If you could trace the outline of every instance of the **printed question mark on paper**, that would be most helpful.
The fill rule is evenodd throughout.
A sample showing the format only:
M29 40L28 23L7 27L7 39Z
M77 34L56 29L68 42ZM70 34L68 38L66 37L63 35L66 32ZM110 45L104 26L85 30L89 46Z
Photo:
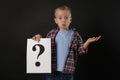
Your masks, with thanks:
M36 51L36 46L39 46L40 49L38 55L37 56L37 60L39 57L45 50L44 46L40 44L37 44L33 46L32 49L34 51ZM40 62L38 61L34 64L38 67L40 66Z

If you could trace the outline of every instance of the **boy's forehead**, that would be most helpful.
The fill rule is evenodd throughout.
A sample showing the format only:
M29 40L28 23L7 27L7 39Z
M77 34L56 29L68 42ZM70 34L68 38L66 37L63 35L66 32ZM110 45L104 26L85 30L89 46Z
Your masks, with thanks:
M69 10L61 10L59 9L55 11L55 16L64 15L70 15L71 17L71 14Z

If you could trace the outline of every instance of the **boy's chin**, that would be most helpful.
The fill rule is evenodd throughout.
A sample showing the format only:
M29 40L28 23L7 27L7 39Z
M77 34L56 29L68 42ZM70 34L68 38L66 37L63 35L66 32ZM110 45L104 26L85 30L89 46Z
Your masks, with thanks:
M65 26L61 27L61 29L66 30L70 29L67 27L63 27Z

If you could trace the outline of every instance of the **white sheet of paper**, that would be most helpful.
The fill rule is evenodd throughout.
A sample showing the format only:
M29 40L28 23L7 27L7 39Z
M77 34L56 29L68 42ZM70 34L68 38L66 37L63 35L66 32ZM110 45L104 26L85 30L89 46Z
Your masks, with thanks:
M27 62L27 73L51 73L51 39L49 38L41 38L40 42L35 41L31 39L27 39L27 56L26 54L27 58L26 60Z

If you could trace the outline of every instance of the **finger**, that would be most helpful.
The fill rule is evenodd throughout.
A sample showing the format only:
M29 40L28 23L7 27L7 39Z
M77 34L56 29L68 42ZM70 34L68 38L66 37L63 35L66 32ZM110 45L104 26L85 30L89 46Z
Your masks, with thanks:
M98 40L102 37L100 36L96 38L98 39L96 40Z
M37 36L37 40L39 43L40 39L40 36Z
M38 38L36 34L35 37L35 41L38 41Z
M98 37L101 38L101 36Z
M33 40L35 40L35 37L32 37Z
M35 40L36 41L37 41L36 34L34 38Z
M40 38L41 37L37 36L37 40L39 43L40 39Z
M99 37L96 39L99 40L101 38Z
M100 39L102 37L100 36L97 38Z
M39 43L41 36L42 35L37 34L36 37L36 39Z

